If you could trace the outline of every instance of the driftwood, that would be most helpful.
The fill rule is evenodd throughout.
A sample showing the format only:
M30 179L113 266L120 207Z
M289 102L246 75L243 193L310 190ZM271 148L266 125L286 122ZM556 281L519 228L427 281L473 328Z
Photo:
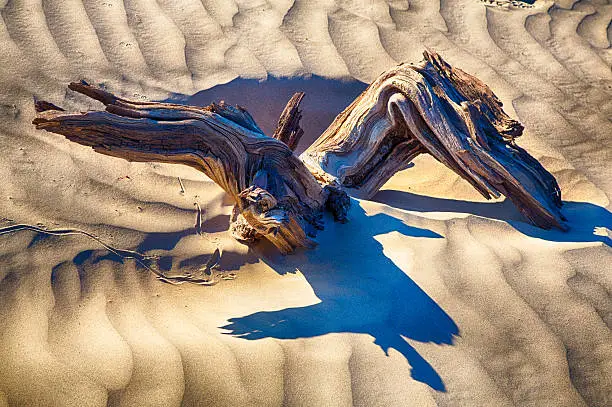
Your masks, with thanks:
M68 88L102 102L107 110L73 114L54 109L41 111L33 122L38 128L64 135L70 140L93 148L97 152L134 161L151 161L186 164L203 172L230 195L235 203L230 229L236 238L249 242L265 237L286 254L297 247L312 246L313 242L309 237L322 227L320 217L321 211L327 205L339 219L345 218L348 205L331 205L327 199L340 193L330 186L320 184L303 163L282 141L266 136L246 110L221 103L203 107L186 106L167 103L146 103L129 101L83 83L72 83ZM291 135L295 130L290 129L281 133Z
M544 228L566 228L560 210L561 203L560 190L553 176L513 140L522 134L522 126L503 112L501 103L487 86L476 78L450 66L433 52L425 52L425 60L418 65L403 64L382 74L348 107L340 114L320 138L298 158L293 152L302 134L299 105L304 93L295 94L283 112L273 137L266 136L246 110L222 103L201 107L163 103L130 101L84 83L71 83L69 88L99 101L106 106L106 110L72 114L46 102L37 102L38 115L33 122L37 128L64 135L70 140L93 148L97 152L134 161L152 161L185 164L202 171L228 193L235 202L230 229L236 239L251 242L265 237L286 254L299 247L310 247L317 229L322 229L321 212L331 210L336 220L345 221L350 201L346 192L369 198L396 172L405 168L416 155L427 152L463 177L486 197L506 195L532 223Z
M560 211L562 203L560 189L555 179L542 165L514 142L522 134L523 126L508 116L502 109L502 104L489 88L477 78L449 65L436 53L424 52L425 60L417 66L403 64L382 74L346 109L339 115L321 137L300 156L310 166L319 168L335 179L347 190L366 198L372 197L392 175L403 169L419 154L428 153L464 178L488 199L503 194L513 202L524 216L537 226L547 229L554 227L565 230L564 218Z

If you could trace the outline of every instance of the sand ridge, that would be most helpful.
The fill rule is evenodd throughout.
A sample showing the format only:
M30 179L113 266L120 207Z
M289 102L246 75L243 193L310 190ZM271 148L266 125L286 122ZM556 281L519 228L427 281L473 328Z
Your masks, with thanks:
M222 268L236 272L238 279L209 287L163 285L132 261L116 259L94 241L80 236L45 236L26 231L0 237L0 405L89 405L233 405L604 406L612 404L611 277L610 228L612 101L611 3L600 0L535 1L529 8L470 0L202 0L160 1L128 0L0 0L0 207L1 227L15 222L85 229L114 246L160 255L160 266L176 272L194 269L218 247L223 248ZM234 241L225 231L232 207L221 189L193 169L157 164L134 164L104 156L53 135L32 130L33 96L77 111L97 106L65 90L68 81L86 79L132 99L186 99L197 92L241 78L293 77L295 82L279 82L277 89L302 86L308 97L328 101L325 111L303 111L304 118L323 128L330 112L350 102L337 80L369 81L398 62L418 60L426 46L435 50L451 63L484 80L502 100L507 111L527 127L520 141L560 182L572 233L539 230L526 224L506 202L485 203L469 185L428 157L419 157L413 166L392 179L372 201L354 201L349 225L328 224L317 249L282 258L259 246L252 251ZM272 126L285 100L266 102L259 119L264 129ZM269 96L265 82L249 88L246 108ZM204 236L195 234L196 202L202 207ZM318 75L312 82L298 77Z

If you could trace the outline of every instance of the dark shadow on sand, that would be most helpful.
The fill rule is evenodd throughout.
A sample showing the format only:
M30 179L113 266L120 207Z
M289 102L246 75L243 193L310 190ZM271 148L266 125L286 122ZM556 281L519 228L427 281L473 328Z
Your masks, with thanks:
M326 230L320 233L317 239L319 244L316 249L303 251L290 256L264 255L263 260L280 274L293 273L299 268L321 302L314 305L277 311L266 311L228 320L229 324L223 327L229 334L250 340L265 338L290 339L313 337L333 333L357 333L371 335L377 345L387 352L392 348L404 355L412 367L412 377L440 391L446 390L442 380L434 368L403 338L440 344L452 344L454 336L459 334L459 329L450 316L411 279L384 254L382 246L373 236L394 231L415 238L443 238L432 231L409 226L396 218L383 214L368 216L354 199L350 214L350 222L343 224L334 223L331 219L326 219Z
M295 92L305 91L305 96L301 104L302 116L301 124L305 134L296 150L298 154L318 138L333 121L336 116L342 111L362 92L367 88L366 84L353 80L345 80L327 79L317 76L310 77L280 78L271 77L262 82L254 79L236 79L226 84L216 86L187 97L176 96L168 100L177 103L203 106L215 102L224 101L229 104L242 106L247 109L260 127L268 135L272 135L275 129L280 115L286 104Z
M260 254L263 260L279 274L301 272L321 302L313 305L273 311L264 311L229 319L224 328L227 333L250 341L264 338L291 339L315 337L331 333L351 333L371 335L383 351L394 349L404 355L412 368L412 377L439 391L445 391L443 380L435 370L405 339L451 345L460 329L448 314L410 278L384 254L382 245L375 239L376 235L396 231L412 239L443 238L432 231L409 226L394 217L383 214L368 216L354 199L348 224L338 224L327 218L326 228L317 238L318 248L283 257L271 251ZM302 124L305 134L297 150L298 154L320 136L338 114L352 102L367 86L361 82L330 80L314 76L310 78L269 79L264 82L241 79L200 92L190 97L176 97L170 101L195 105L205 105L222 100L245 107L266 134L272 135L280 114L292 94L299 91L307 93L302 104ZM526 235L554 241L603 241L609 244L609 239L592 234L594 226L610 226L610 213L601 207L587 203L566 202L564 212L572 229L568 233L541 230L528 224L510 202L487 204L426 197L398 191L382 191L373 199L397 208L425 212L435 211L462 212L505 221Z
M143 255L155 253L158 257L154 264L160 271L165 272L173 271L177 274L183 271L191 271L199 268L208 262L213 253L203 253L193 257L177 259L169 254L164 256L163 252L173 250L184 237L198 234L195 227L173 232L157 232L147 233L140 244L134 248L129 248ZM108 250L101 248L80 251L72 261L82 274L87 272L82 268L89 263L93 265L106 260L124 264L124 258ZM224 250L219 261L219 269L223 271L235 271L245 264L252 264L260 261L252 251L247 254L239 253L228 250ZM227 230L229 223L229 215L218 215L205 221L201 226L202 233L213 233ZM28 247L32 247L38 241L50 238L48 234L37 233L30 242ZM141 263L137 263L136 268L144 273L150 273ZM123 253L122 249L114 248ZM130 256L130 252L125 254ZM54 278L52 273L52 283Z
M612 247L612 240L607 236L597 235L593 233L596 228L606 228L612 231L612 214L606 209L592 203L565 201L561 211L566 217L569 231L563 232L555 229L551 230L545 230L529 224L512 203L507 199L501 202L488 203L463 201L431 197L395 190L384 190L377 193L371 200L396 208L420 212L453 212L470 214L506 222L525 235L549 241L562 242L601 242Z

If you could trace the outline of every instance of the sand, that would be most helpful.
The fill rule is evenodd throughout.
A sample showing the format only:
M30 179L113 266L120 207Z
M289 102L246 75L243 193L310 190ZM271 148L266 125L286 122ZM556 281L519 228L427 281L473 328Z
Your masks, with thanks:
M46 236L27 230L0 236L0 406L275 406L612 406L612 293L611 252L612 137L612 4L604 0L535 1L531 6L518 6L520 2L464 0L233 0L64 0L2 0L0 8L0 227L18 223L87 230L114 247L161 255L164 269L181 273L204 263L217 247L222 248L221 269L237 276L211 287L164 285L130 259L121 260L86 236ZM394 176L371 201L354 200L348 225L328 223L317 239L318 248L282 258L262 245L251 249L234 241L226 231L231 205L221 189L197 171L185 167L146 163L135 164L100 155L53 134L33 131L34 96L77 111L98 106L66 91L68 81L84 79L134 99L168 99L204 104L221 99L247 107L268 133L292 91L304 90L305 147L375 76L400 61L417 61L425 47L435 50L451 63L484 80L502 100L508 113L526 125L525 135L518 141L560 181L571 232L542 231L527 224L506 201L486 202L468 184L429 157L418 157L412 167ZM196 202L202 207L203 235L196 234Z

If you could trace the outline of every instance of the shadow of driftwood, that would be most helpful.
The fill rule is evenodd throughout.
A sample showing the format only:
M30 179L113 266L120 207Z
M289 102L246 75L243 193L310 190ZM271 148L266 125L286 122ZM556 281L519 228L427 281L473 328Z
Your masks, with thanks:
M294 93L302 91L306 94L301 106L303 117L301 124L304 134L296 152L300 153L316 139L321 135L339 113L351 103L368 86L361 82L326 79L318 76L311 77L279 78L271 77L262 82L252 79L237 79L225 84L216 86L210 89L201 91L187 98L174 99L173 102L195 105L205 105L222 100L229 104L237 104L247 109L264 132L269 135L273 134L280 115L286 104Z
M566 218L570 230L566 232L555 230L545 230L528 224L512 203L508 200L491 203L463 201L431 197L395 190L383 190L376 194L372 200L400 209L422 212L446 212L465 213L507 222L517 230L526 235L550 241L563 242L602 242L612 247L612 240L607 235L605 229L612 230L612 214L605 208L586 202L565 202L562 211Z
M446 390L443 381L433 368L404 338L440 344L452 344L454 336L459 334L458 327L444 310L383 253L383 247L373 236L394 231L416 238L442 238L430 230L408 226L400 220L384 214L368 216L355 200L351 210L349 224L326 223L326 229L318 236L319 248L284 257L265 255L263 260L281 274L295 272L297 268L304 276L321 302L314 305L268 312L259 312L243 317L230 319L229 324L223 327L229 334L252 340L263 338L292 339L311 337L332 333L356 333L369 334L386 353L391 347L403 354L411 365L413 378L441 391Z

